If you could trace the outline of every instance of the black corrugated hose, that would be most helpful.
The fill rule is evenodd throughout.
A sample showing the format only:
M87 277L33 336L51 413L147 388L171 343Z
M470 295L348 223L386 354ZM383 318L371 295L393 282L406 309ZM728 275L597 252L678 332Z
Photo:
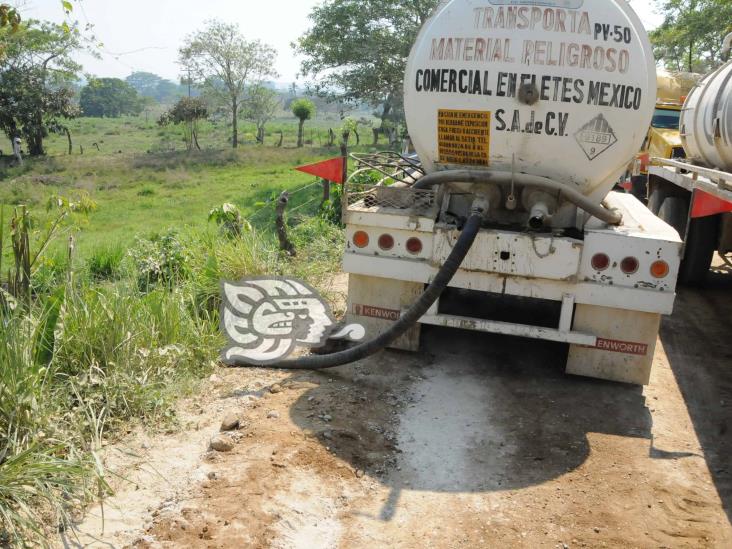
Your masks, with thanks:
M267 365L266 367L281 369L306 369L315 370L331 368L354 362L375 354L389 345L402 335L429 310L445 289L457 271L470 249L481 227L482 217L481 213L473 213L467 221L459 238L445 262L433 280L413 305L387 330L372 340L357 345L347 350L325 355L310 355L291 360L286 360L280 363ZM235 366L253 366L242 362L235 362Z

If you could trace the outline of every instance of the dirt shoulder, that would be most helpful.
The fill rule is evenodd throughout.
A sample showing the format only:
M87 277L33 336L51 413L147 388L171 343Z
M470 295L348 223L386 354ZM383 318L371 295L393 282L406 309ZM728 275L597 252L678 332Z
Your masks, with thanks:
M189 427L184 432L135 443L128 450L141 457L137 467L124 466L139 477L107 502L105 534L100 535L100 520L87 519L80 528L109 546L166 547L470 547L479 545L533 547L732 547L732 530L726 511L730 503L728 424L732 416L729 369L732 343L721 331L732 310L732 285L725 279L717 295L682 291L675 316L665 321L657 350L651 384L646 389L563 375L566 350L561 345L440 329L425 329L423 350L416 354L389 351L355 365L321 373L290 373L256 369L221 370L208 382L205 394L184 404L181 413ZM223 416L233 412L242 420L228 452L207 451L210 437L216 434ZM116 522L109 519L116 507L123 518ZM718 332L700 329L712 322L719 326Z

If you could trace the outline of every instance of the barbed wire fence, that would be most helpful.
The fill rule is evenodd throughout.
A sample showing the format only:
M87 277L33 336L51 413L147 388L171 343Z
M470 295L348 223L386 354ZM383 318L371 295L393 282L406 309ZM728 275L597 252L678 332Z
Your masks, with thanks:
M253 224L261 222L268 218L272 219L275 230L277 234L281 250L292 256L296 253L292 244L287 237L287 225L284 219L285 210L294 197L315 187L322 189L324 185L322 179L318 179L311 183L304 185L293 190L284 190L278 194L275 190L272 194L258 210L248 217L248 221ZM309 199L286 211L290 215L311 205L317 202L324 203L324 197L322 193Z
M277 201L281 193L273 192L273 196L266 200L262 206L247 219L251 222L256 219L264 218L265 214L273 215L276 207ZM318 180L293 190L289 190L287 191L290 198L315 186L322 186L321 182ZM316 197L288 211L291 213L319 199Z

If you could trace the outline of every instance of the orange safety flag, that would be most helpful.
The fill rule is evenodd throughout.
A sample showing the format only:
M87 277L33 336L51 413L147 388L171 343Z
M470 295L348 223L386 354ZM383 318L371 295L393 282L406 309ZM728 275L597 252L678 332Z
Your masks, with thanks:
M343 177L345 157L337 157L332 159L312 164L296 167L296 170L306 173L337 183L342 184L344 181Z

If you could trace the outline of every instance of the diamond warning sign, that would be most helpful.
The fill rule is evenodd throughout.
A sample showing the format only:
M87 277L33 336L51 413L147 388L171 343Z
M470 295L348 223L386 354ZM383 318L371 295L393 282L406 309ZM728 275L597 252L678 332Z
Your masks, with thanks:
M439 157L441 163L487 166L489 165L490 136L490 127L491 113L487 111L457 110L440 109L438 113L438 135Z
M602 114L600 114L582 127L575 135L576 140L591 162L598 156L604 152L616 143L617 139L612 128Z

